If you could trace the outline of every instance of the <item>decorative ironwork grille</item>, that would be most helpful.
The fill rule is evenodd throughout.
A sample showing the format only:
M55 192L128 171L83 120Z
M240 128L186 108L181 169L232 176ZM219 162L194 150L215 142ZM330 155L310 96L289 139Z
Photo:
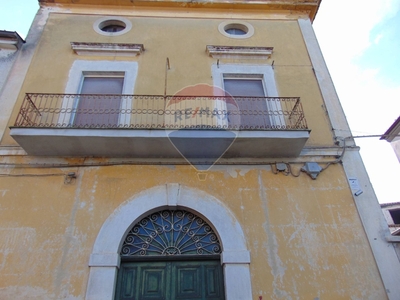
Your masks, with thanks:
M129 232L126 237L121 250L121 256L149 256L162 255L166 256L179 255L209 255L221 253L221 247L218 238L210 226L202 219L192 213L182 210L164 210L152 214L146 217L136 224Z
M300 98L296 97L258 97L234 96L236 106L227 109L226 102L233 97L219 96L176 96L142 95L61 94L47 94L27 93L20 108L14 127L19 128L65 128L76 129L80 128L89 129L165 129L169 130L182 129L190 129L213 130L217 129L238 130L308 130ZM87 108L81 108L78 104L82 101L86 102ZM115 106L105 105L106 101L119 103ZM239 120L257 119L257 123L242 121ZM266 106L266 110L257 108ZM80 122L76 122L79 115Z

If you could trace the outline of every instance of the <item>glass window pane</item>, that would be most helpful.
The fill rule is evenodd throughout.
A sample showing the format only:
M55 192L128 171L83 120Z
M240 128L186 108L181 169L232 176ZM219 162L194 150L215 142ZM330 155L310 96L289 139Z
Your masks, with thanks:
M224 79L224 88L226 92L233 96L249 96L264 97L265 95L263 87L262 80L260 79Z
M125 29L125 27L120 25L108 25L100 29L103 31L106 32L117 32L121 31Z
M122 94L123 83L124 79L123 77L85 77L83 83L82 87L81 94Z
M229 28L225 30L228 34L235 35L244 35L247 33L243 30L238 28Z

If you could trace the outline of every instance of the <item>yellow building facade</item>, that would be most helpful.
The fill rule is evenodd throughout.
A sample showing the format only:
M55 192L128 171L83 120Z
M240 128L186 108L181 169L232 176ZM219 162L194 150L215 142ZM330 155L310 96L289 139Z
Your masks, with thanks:
M1 95L0 192L0 299L238 299L395 299L400 293L396 275L400 267L394 249L388 245L383 217L346 122L311 26L321 1L204 1L40 0L41 5L11 76L5 84Z

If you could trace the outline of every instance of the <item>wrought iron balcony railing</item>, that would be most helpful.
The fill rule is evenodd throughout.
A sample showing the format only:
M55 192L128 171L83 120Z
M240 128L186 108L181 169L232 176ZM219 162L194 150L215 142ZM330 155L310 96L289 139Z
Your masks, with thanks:
M204 129L251 130L308 130L300 99L295 97L260 97L198 96L175 96L141 95L49 94L27 93L18 114L14 127L19 128L42 128L111 129L115 128L128 129Z

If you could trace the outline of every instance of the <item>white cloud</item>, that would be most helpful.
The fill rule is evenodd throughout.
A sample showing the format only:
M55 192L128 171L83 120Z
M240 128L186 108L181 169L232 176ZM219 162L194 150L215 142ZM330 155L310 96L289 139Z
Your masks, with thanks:
M315 31L347 118L354 135L362 135L383 134L399 115L400 111L400 87L387 87L378 78L378 73L386 70L368 68L364 65L356 64L356 58L360 57L370 46L380 41L384 32L373 38L371 32L382 22L394 16L400 9L400 0L323 0L314 25ZM377 195L380 202L391 202L400 201L400 197L391 192L391 187L397 185L400 172L400 166L389 143L375 139L356 139L357 144L361 147L361 154Z
M397 191L399 183L400 165L390 144L386 141L380 141L377 139L364 139L360 140L357 140L357 144L361 147L361 153L364 163L378 199L380 203L398 202L400 201L400 197Z
M354 66L350 66L342 70L340 74L335 75L334 79L338 93L345 111L352 130L355 132L363 132L367 134L376 134L383 133L399 115L400 109L400 87L394 88L389 88L381 85L376 76L378 70L374 69L364 69Z
M378 34L374 40L374 42L373 40L374 44L378 44L381 39L383 38L383 34Z
M370 37L370 33L375 26L384 20L394 16L400 8L400 0L323 0L318 14L314 23L316 32L321 45L333 45L328 49L324 49L324 54L328 56L334 51L339 51L341 56L353 58L359 55L371 44Z

